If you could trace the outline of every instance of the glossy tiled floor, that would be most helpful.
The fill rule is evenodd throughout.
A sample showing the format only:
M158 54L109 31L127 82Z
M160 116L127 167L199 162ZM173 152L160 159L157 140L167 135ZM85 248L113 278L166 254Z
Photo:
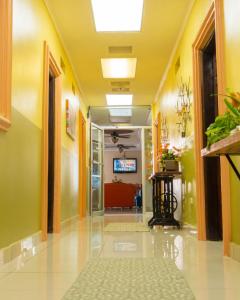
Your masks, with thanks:
M21 257L0 268L0 300L7 300L46 300L53 300L60 299L71 285L89 258L98 256L107 257L154 257L163 256L172 258L175 262L177 267L181 270L197 299L206 300L240 300L240 264L230 259L222 257L222 243L208 242L197 242L196 237L196 231L185 229L181 231L156 229L151 232L136 233L128 232L103 232L104 224L111 222L137 222L142 221L141 215L114 215L116 216L97 217L72 224L59 235L49 237L48 243L43 243L37 248L30 249Z

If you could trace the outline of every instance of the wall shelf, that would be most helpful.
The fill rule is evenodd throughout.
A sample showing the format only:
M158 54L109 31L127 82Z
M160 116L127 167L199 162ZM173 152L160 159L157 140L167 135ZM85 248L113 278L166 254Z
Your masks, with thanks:
M240 155L240 132L236 132L236 133L229 136L211 145L210 149L205 148L201 150L201 156L204 157L212 157L225 155L228 160L230 164L238 178L240 181L240 174L234 163L231 158L230 155Z
M201 150L201 155L202 157L206 157L222 155L228 154L235 155L240 155L240 132L238 132L225 138L211 145L210 149L205 148Z

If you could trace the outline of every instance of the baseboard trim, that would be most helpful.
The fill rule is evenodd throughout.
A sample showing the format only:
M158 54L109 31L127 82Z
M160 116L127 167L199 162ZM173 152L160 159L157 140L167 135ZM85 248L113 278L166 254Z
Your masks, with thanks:
M153 212L146 212L146 210L143 214L143 222L147 224L149 220L153 217Z
M78 215L71 217L61 222L61 230L64 230L65 229L76 222L77 221L79 221L79 215Z
M144 212L143 216L144 214L144 218L145 217L151 218L153 216L153 212Z
M33 256L37 248L47 247L47 243L42 241L42 233L43 232L39 231L35 233L22 239L15 242L4 248L0 248L0 266L10 262L20 256L29 257ZM78 215L73 217L72 217L65 220L61 222L61 229L62 231L66 230L66 229L80 219Z
M194 230L197 230L197 226L187 223L184 222L183 224L183 228Z
M4 248L0 249L0 266L4 264L8 263L19 256L20 255L24 255L26 256L28 252L39 245L42 241L41 235L41 231L39 231L23 239L17 241Z
M239 262L240 262L240 245L234 243L230 243L230 257L235 260Z

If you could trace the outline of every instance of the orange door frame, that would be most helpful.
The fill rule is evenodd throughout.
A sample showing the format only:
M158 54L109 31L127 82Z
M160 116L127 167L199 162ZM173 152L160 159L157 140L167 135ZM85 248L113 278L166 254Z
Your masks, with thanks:
M223 40L224 36L223 13L223 4L222 0L215 0L210 9L202 25L193 45L193 72L194 98L195 120L195 144L196 166L196 181L197 203L198 235L199 240L206 240L206 229L205 206L205 197L204 176L203 159L201 156L201 149L203 148L202 137L202 129L203 127L202 120L202 50L206 45L215 29L216 43L217 71L218 77L218 94L224 94L225 90L224 65L224 49ZM221 167L221 186L222 208L224 254L225 255L230 256L231 223L230 194L230 182L229 167L228 163L224 157L221 157L220 161ZM219 113L222 114L225 110L224 102L221 96L219 96L218 101Z
M55 105L55 131L54 168L54 201L53 224L53 233L60 233L61 211L60 213L61 205L61 88L62 90L61 72L52 54L49 49L49 47L45 40L44 45L44 67L43 90L43 117L42 140L42 199L41 203L42 211L41 224L42 236L42 240L47 240L47 235L48 199L48 130L49 92L49 72L51 72L55 78Z
M0 92L0 131L2 130L7 131L11 124L11 85L12 75L11 77L12 71L12 0L0 0L0 29L1 27L0 34L0 87L1 85Z

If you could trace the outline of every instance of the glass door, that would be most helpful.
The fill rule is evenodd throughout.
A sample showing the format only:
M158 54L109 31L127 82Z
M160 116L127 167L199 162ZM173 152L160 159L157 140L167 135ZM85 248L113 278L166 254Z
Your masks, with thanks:
M96 125L92 123L91 126L91 207L91 215L103 215L104 210L103 199L103 130L99 127Z
M149 179L153 172L153 157L152 136L152 128L150 127L148 128L142 128L142 176L142 180L143 208L143 213L150 212L152 212L152 187L151 180Z

